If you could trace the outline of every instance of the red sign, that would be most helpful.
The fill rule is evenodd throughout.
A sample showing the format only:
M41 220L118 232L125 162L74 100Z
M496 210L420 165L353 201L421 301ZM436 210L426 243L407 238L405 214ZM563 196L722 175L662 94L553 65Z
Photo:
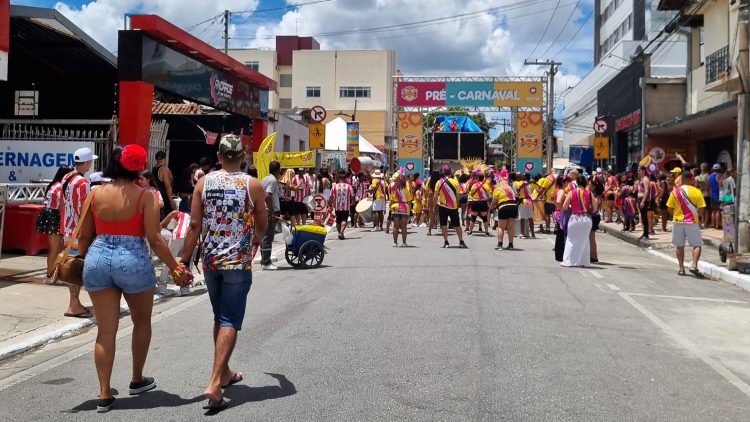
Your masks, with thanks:
M9 40L10 18L10 0L0 0L0 80L7 80L8 64Z
M639 124L641 120L641 110L637 110L631 113L626 116L616 120L615 125L615 131L619 132Z
M439 106L445 106L446 102L446 86L445 82L397 82L397 93L396 102L398 107L416 107Z

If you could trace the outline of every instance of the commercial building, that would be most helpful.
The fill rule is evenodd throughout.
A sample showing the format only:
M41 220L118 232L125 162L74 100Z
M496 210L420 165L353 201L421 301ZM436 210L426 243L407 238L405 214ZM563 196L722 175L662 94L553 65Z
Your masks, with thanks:
M674 12L657 10L657 4L634 0L595 0L595 15L593 69L574 87L564 94L563 155L570 144L591 144L594 136L593 125L598 116L609 122L609 133L603 134L611 138L609 165L619 168L623 168L640 156L643 145L641 114L645 114L646 123L659 121L660 116L651 116L648 105L666 102L670 95L683 91L687 65L686 34L677 32L662 37L662 31L674 16ZM656 43L659 38L664 45L654 55L642 55L643 49L651 42ZM654 108L652 112L660 114L662 109Z
M396 71L396 51L386 50L320 50L318 42L311 37L279 36L276 40L276 51L257 49L229 49L230 56L278 82L278 92L269 94L269 107L281 113L301 112L317 105L323 106L327 111L325 123L343 115L360 121L360 134L383 152L391 139L392 78Z

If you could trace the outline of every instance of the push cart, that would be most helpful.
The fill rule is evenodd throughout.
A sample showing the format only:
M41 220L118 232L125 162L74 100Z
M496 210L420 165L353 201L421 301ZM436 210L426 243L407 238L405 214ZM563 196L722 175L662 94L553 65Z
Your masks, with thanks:
M325 227L310 225L291 225L284 223L282 229L286 245L285 257L287 262L293 267L307 269L316 268L320 267L323 261L325 254L324 242L328 232Z

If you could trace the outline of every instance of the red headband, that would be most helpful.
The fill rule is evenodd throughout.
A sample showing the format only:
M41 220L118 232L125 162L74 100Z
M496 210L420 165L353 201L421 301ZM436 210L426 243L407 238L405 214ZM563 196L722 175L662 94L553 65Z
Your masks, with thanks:
M120 163L126 170L133 171L140 171L145 168L147 161L147 152L140 146L135 144L131 144L124 147L121 153L120 159Z

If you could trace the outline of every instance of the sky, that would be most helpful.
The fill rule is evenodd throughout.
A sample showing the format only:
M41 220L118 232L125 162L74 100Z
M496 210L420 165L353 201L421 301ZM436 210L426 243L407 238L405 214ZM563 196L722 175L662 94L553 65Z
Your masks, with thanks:
M195 2L183 0L11 0L11 4L54 7L109 50L117 53L117 30L122 29L125 13L157 14L214 46L223 47L223 10L230 10L230 48L250 47L273 48L275 35L313 36L319 41L322 49L396 49L398 69L406 76L490 76L543 75L548 67L524 66L524 60L540 60L553 59L563 63L556 79L556 94L563 99L567 88L575 85L591 69L593 58L593 0L216 0Z

